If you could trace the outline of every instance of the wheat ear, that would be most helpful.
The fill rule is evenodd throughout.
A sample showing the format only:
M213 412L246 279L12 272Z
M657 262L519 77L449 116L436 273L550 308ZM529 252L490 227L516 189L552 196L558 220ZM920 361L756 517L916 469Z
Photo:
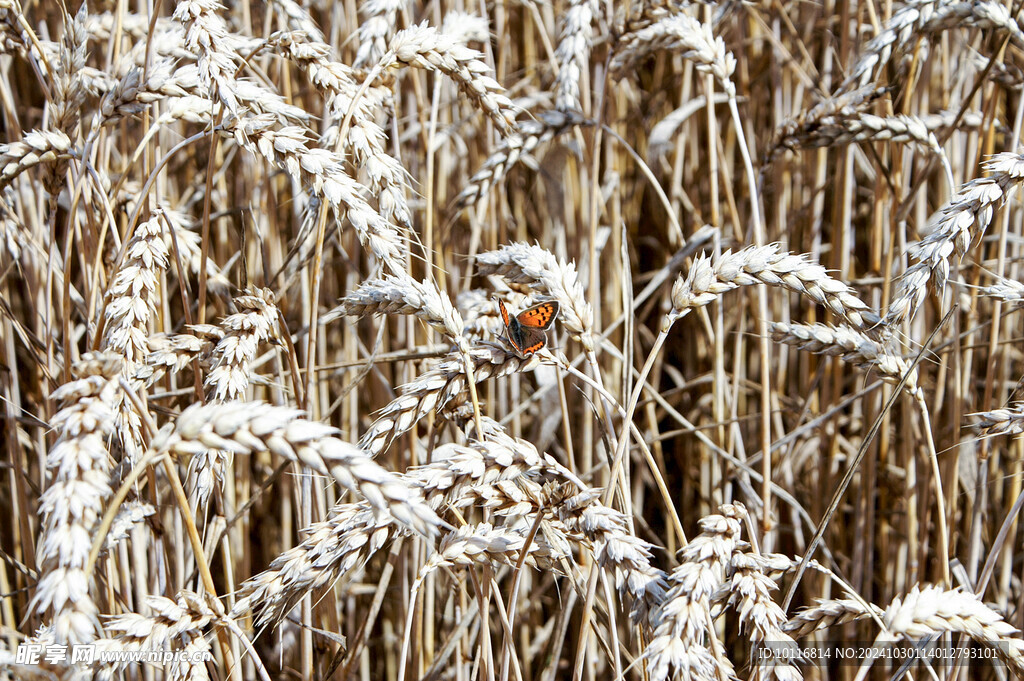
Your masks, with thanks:
M993 219L996 209L1006 201L1024 179L1024 154L1002 153L994 156L985 163L985 168L994 174L965 183L954 197L939 210L927 237L910 248L910 255L916 262L908 268L901 278L899 286L882 323L891 328L914 316L927 294L929 284L938 294L943 291L949 276L950 258L954 253L962 258L975 240L980 239Z
M537 114L536 120L527 120L519 122L515 133L502 141L456 197L453 203L454 210L461 210L475 203L487 195L490 190L504 179L512 168L531 154L540 146L570 130L575 126L593 124L580 114L570 111L549 110Z
M73 367L74 380L55 390L52 398L66 402L66 406L53 418L52 425L61 435L46 457L51 478L39 501L44 525L40 534L37 558L41 575L32 600L32 606L51 620L55 640L62 644L89 643L96 639L101 632L97 607L92 598L88 575L84 570L93 541L92 535L104 511L104 501L111 495L107 442L114 429L121 359L113 354L89 354Z
M936 33L962 27L969 27L990 30L1004 30L1016 45L1024 45L1024 34L1006 7L991 0L979 0L948 2L940 2L936 0L913 0L898 7L879 34L867 43L840 89L846 90L867 84L890 60L894 52L904 51L918 40L927 40Z
M1018 402L1007 408L998 409L970 415L980 420L974 426L982 436L1013 435L1024 433L1024 402Z
M811 261L807 256L781 251L779 244L772 245L749 247L737 252L728 251L715 260L703 255L695 260L686 277L680 277L674 284L671 295L674 314L681 314L714 301L721 294L739 287L759 283L783 288L801 294L860 328L869 329L877 323L878 318L868 305L859 299L848 285L828 275L824 267Z
M554 55L559 65L554 86L556 106L561 111L577 111L582 109L580 98L580 79L589 62L593 31L592 24L594 17L598 10L598 3L593 0L570 0L562 22L561 36Z
M1001 615L984 604L978 595L962 590L951 590L936 586L925 586L915 585L904 597L896 597L881 617L887 630L879 636L880 640L895 640L900 637L916 639L946 632L964 633L977 642L992 646L994 651L1010 668L1018 676L1024 674L1024 641L1019 636L1019 632L1005 621Z
M488 114L503 135L509 135L514 131L516 111L500 84L488 75L492 70L480 60L481 54L456 40L439 32L435 28L422 24L399 32L391 40L388 53L381 60L378 67L386 69L398 64L404 64L441 73L451 78L465 95L481 110Z
M916 369L912 369L911 363L893 352L886 346L861 331L845 325L835 326L825 324L773 323L768 326L774 341L814 353L840 357L846 362L869 371L875 371L886 383L897 384L909 375L903 386L908 394L915 395L919 392Z
M853 599L820 600L817 605L804 609L785 623L782 629L796 639L806 636L815 631L869 618L872 612L865 610L863 603ZM879 616L883 613L882 609L872 605L874 614Z
M725 572L739 539L745 509L739 504L720 506L720 513L705 517L699 522L702 532L683 549L680 564L669 576L669 589L661 606L653 614L655 625L654 634L643 653L652 679L660 681L680 675L696 679L710 679L722 674L732 674L727 661L713 654L715 634L711 628L710 599L724 582Z
M738 611L741 631L745 629L753 645L768 644L774 647L785 647L791 651L799 650L795 641L784 629L786 618L784 611L771 597L771 592L779 587L762 570L760 557L754 554L735 552L732 557L729 566L731 574L728 584L729 604ZM788 660L778 659L759 665L752 679L776 679L780 681L802 681L803 677L798 668Z
M356 447L339 439L337 430L323 424L303 419L299 410L256 402L228 402L221 404L196 404L183 411L175 421L173 429L164 428L152 444L154 450L193 454L209 449L217 449L237 454L248 454L267 451L307 466L320 473L331 476L342 485L363 495L375 509L388 512L398 520L421 533L432 534L440 522L432 510L423 503L418 490L409 487L393 474L379 466Z

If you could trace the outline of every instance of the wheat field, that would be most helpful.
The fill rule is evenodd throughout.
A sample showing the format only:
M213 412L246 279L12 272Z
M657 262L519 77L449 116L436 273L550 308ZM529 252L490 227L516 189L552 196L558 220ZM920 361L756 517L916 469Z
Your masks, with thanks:
M978 0L878 2L519 2L266 0L0 1L0 386L3 444L0 459L0 679L716 680L1005 679L1024 674L1024 533L1018 520L1024 501L1023 264L1024 42L1019 3Z

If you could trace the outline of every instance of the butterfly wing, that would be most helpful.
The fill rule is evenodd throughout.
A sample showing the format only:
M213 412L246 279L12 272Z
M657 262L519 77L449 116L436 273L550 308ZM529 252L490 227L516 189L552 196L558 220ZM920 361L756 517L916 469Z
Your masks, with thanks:
M521 312L516 318L523 327L541 330L545 330L551 326L559 310L559 303L556 301L545 301L529 308Z
M516 317L511 317L502 301L499 298L498 303L500 313L507 332L507 339L514 349L519 354L523 354L522 348L523 334L521 325Z
M531 355L543 348L546 345L547 337L544 331L536 328L523 328L520 341L520 351L522 355L527 356Z

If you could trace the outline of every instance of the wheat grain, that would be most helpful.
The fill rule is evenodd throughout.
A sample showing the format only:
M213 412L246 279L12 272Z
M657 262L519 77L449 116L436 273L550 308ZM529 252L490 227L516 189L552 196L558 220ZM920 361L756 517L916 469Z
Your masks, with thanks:
M238 100L235 73L237 69L236 58L238 43L219 14L225 7L215 0L183 0L176 5L173 18L181 23L185 29L184 46L196 55L200 82L213 96L215 100L223 103L229 113L237 115L241 106Z
M386 52L388 39L392 34L397 22L397 13L406 9L408 3L404 0L368 0L359 7L363 17L359 27L359 46L354 64L358 67L368 67L381 60Z
M214 326L205 325L193 328L194 334L157 334L148 339L150 350L145 366L139 368L133 378L142 381L148 388L167 373L176 374L197 360L202 368L208 368L211 354L215 345L223 336L223 330Z
M238 312L227 317L221 322L222 333L211 353L211 365L204 382L211 402L223 402L243 399L250 382L250 368L261 344L279 338L278 320L279 315L274 294L267 288L250 288L234 299ZM222 490L225 470L230 462L229 451L207 450L195 453L189 463L188 479L190 490L190 500L194 508L204 508L211 494Z
M1014 308L1018 308L1024 305L1024 284L1011 279L1002 278L995 284L980 288L979 295L999 300L1010 303Z
M233 612L238 616L250 609L259 611L259 622L277 621L291 609L302 595L334 582L338 577L366 561L388 541L408 533L389 514L376 511L366 501L355 504L336 505L327 520L307 528L306 539L298 546L279 555L267 570L243 584ZM526 473L535 471L541 464L540 456L528 448L507 448L489 442L470 447L447 444L437 448L431 464L410 469L402 478L406 484L420 490L427 505L437 512L484 501L492 510L506 512L525 511L537 508L539 504L534 501L521 508L521 494L507 495L512 490L501 483L508 483L534 496L540 486L524 479Z
M106 323L101 349L122 355L121 373L128 378L135 377L149 355L148 336L158 300L158 279L169 264L161 217L157 215L139 226L125 248L126 256L123 264L114 277L108 292L109 301L103 312ZM141 419L133 403L122 394L117 397L116 429L124 452L132 460L137 460L142 448Z
M210 649L206 631L219 617L201 595L185 591L178 593L174 600L158 596L151 595L146 598L145 605L150 614L129 613L112 618L106 625L106 631L113 636L102 642L98 649L113 651L178 651L184 654L171 657L164 667L170 678L189 679L207 678L205 665L196 654L206 652ZM125 663L115 664L103 671L109 672L123 667Z
M784 631L786 617L781 607L772 600L771 591L777 588L774 582L762 572L758 556L736 552L731 558L729 565L731 576L728 583L729 595L729 604L738 609L741 631L745 629L754 645L767 644L780 648L784 647L791 651L798 651L798 646L791 636ZM790 658L782 658L777 661L772 661L758 665L752 679L777 679L781 681L800 681L803 677L798 668L789 662Z
M294 0L272 0L272 4L286 16L290 29L294 31L300 31L306 34L313 41L322 44L325 38L319 27L312 18L308 9Z
M44 163L48 164L69 158L72 145L70 138L64 132L35 130L27 133L17 142L0 145L0 190L14 180L18 175L35 166Z
M351 126L339 149L351 152L369 178L369 190L376 195L378 207L385 218L405 227L411 226L411 212L406 199L407 173L402 166L384 147L385 133L373 119L373 112L367 97L357 98L358 87L353 69L331 59L329 46L321 42L312 41L302 34L275 34L270 42L278 53L293 61L305 69L312 83L327 95L325 107L330 117L320 140L322 148L339 148L340 121L351 111Z
M342 161L336 154L310 145L307 132L296 126L287 126L276 130L276 119L268 113L235 120L227 129L238 143L255 155L260 156L289 173L295 179L307 182L317 196L324 199L336 210L344 207L346 222L356 230L361 242L394 271L400 271L403 251L399 233L396 227L371 207L362 196L363 187L345 172Z
M274 294L269 289L252 287L234 299L238 312L227 317L220 323L225 332L213 349L212 368L206 377L205 384L213 400L224 401L235 400L243 397L250 380L250 366L255 357L261 343L278 340L280 333L278 322L279 315Z
M441 291L431 282L418 282L406 276L389 276L379 279L373 279L363 282L357 290L347 295L338 307L322 317L324 324L342 315L362 317L368 314L412 314L452 340L461 339L464 333L464 322L460 314L446 294Z
M602 492L570 482L572 495L558 501L556 508L559 517L569 532L578 532L587 540L598 564L612 572L618 590L629 595L632 601L631 618L635 622L650 626L656 609L666 597L666 578L663 572L651 564L652 554L650 544L629 533L626 516L598 502Z
M284 552L274 559L266 570L249 579L240 587L237 599L231 613L233 617L241 617L250 609L258 612L257 621L259 625L280 621L302 597L337 580L339 573L347 572L381 548L390 539L395 531L393 518L374 510L367 502L334 506L326 520L305 528L303 541L299 545Z
M382 452L399 436L407 432L421 419L429 413L450 408L453 402L466 399L468 395L463 351L454 351L439 362L438 366L398 389L399 395L380 411L378 417L360 439L359 446L371 455L375 456ZM473 375L477 382L518 372L536 365L538 360L535 356L525 359L497 344L486 342L475 342L468 347L468 354L473 362Z
M85 93L81 74L85 63L86 49L86 37L83 25L86 9L83 5L79 10L74 19L67 23L60 44L50 104L49 130L61 132L73 140L77 137L77 130L85 97ZM46 169L44 185L51 196L55 197L60 191L68 165L68 158L60 157L56 163Z
M809 121L805 120L784 127L769 152L766 162L770 163L783 149L794 150L810 147L828 147L851 143L888 141L897 142L911 142L922 146L930 153L941 155L942 151L935 134L929 124L941 123L944 118L934 118L927 121L915 116L900 115L884 117L858 111L849 113L843 112ZM951 124L953 116L948 116Z
M478 562L513 565L518 562L520 553L525 546L525 537L507 528L494 527L489 523L464 526L446 534L435 551L420 570L420 578L436 568L449 566L468 566ZM528 565L532 559L527 558Z
M148 354L148 333L157 302L158 277L169 266L168 251L159 215L137 226L133 236L127 245L125 261L112 280L108 293L110 300L103 311L106 318L105 333L102 346L106 350L116 351L124 355L123 369L126 375L131 375L139 363L144 363Z
M974 426L982 436L1013 435L1024 433L1024 403L1015 403L1009 407L977 413L970 415L980 420Z
M452 10L445 13L440 32L467 46L471 42L487 42L490 37L488 26L488 20L479 16L458 10Z
M103 97L100 103L97 120L91 125L94 130L102 126L111 124L123 118L132 116L146 109L147 105L165 98L177 98L194 95L199 86L198 71L194 71L196 78L194 83L189 76L194 72L183 69L174 72L175 62L169 58L153 63L146 72L141 68L133 66ZM210 110L212 106L207 106L206 111Z
M109 552L129 536L130 532L156 513L156 508L150 504L137 501L129 501L121 505L108 533L104 540L104 551Z

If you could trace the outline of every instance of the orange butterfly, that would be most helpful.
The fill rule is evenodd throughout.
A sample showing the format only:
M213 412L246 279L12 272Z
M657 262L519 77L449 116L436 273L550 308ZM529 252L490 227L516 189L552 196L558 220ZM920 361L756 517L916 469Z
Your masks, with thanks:
M503 302L499 298L498 303L500 312L507 331L507 339L512 346L519 355L525 357L535 353L545 346L547 339L545 332L552 324L559 310L559 303L555 301L548 301L540 303L521 312L515 316L510 316Z

